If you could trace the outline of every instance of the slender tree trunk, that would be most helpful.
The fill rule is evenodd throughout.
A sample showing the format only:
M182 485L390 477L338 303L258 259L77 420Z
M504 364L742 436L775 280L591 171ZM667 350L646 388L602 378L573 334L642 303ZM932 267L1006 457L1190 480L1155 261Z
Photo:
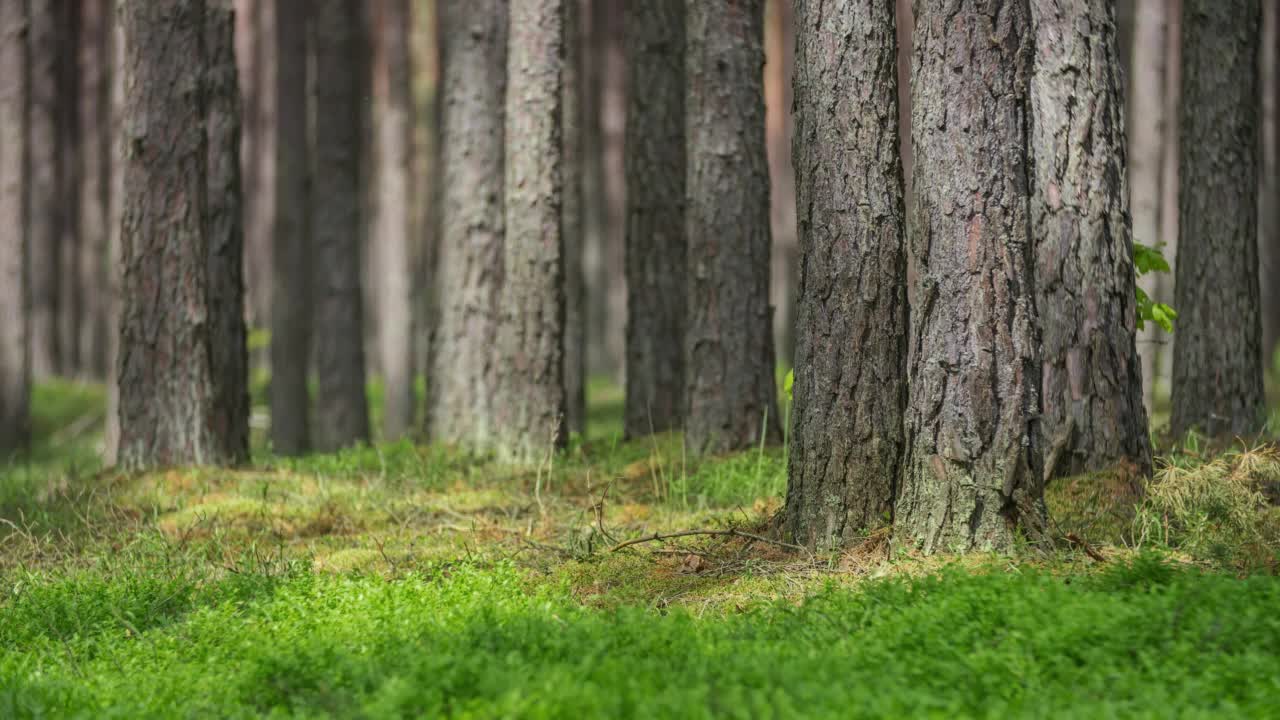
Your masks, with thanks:
M125 148L124 138L126 57L124 28L118 12L113 15L110 52L113 60L110 107L110 150L111 154L109 220L106 284L107 327L106 350L106 416L104 424L103 447L104 464L108 467L117 465L120 442L120 394L119 375L120 321L122 302L123 262L122 264Z
M0 464L12 453L27 448L30 438L30 386L29 303L27 265L28 189L29 170L27 145L29 65L28 47L29 29L27 0L0 0L0 160L0 312L4 313L0 325Z
M430 370L434 358L435 334L439 325L439 295L436 274L441 227L440 222L441 167L440 158L440 38L439 3L427 3L415 17L415 37L413 43L415 73L414 96L417 105L415 135L415 155L418 165L416 176L422 180L415 206L416 235L421 253L415 259L415 308L421 318L415 324L419 339L418 366L414 371L430 381Z
M1280 341L1280 3L1273 2L1264 4L1263 43L1260 60L1263 104L1263 117L1261 130L1262 152L1259 215L1259 266L1263 330L1262 357L1264 370L1274 367L1277 345Z
M912 315L910 394L905 420L907 453L894 515L897 542L926 551L1009 549L1018 526L1036 536L1044 525L1043 489L1037 423L1040 372L1029 216L1028 87L1033 41L1027 0L922 0L917 3L913 88L914 208L909 233L921 287ZM956 72L955 58L965 58L963 72Z
M318 380L316 404L315 445L319 450L328 451L370 440L366 390L360 245L362 226L359 153L361 134L357 47L359 0L323 0L314 5L316 89L313 186L314 190L313 225L315 256L314 276L315 348Z
M245 272L249 323L254 327L266 327L272 317L274 244L273 235L276 218L275 175L276 143L283 138L277 134L279 126L275 119L277 95L280 91L274 84L278 76L277 39L277 14L288 11L288 6L297 0L235 0L237 15L237 58L242 80L243 115L242 172L244 186Z
M763 0L709 0L686 5L686 47L685 130L686 152L687 323L685 331L686 437L694 453L719 453L780 439L769 294L770 251L769 194L762 85Z
M792 78L795 50L795 31L793 0L766 0L764 90L766 113L766 137L771 193L770 221L773 246L771 252L771 297L774 308L773 329L777 360L785 367L793 366L796 341L798 264L799 256L797 228L796 183L792 160L792 119L793 97Z
M63 167L62 155L63 145L59 141L59 61L62 51L59 34L59 3L54 0L30 0L29 31L30 106L28 147L30 167L28 250L30 267L32 372L37 381L57 374L61 360L58 325L60 292L62 223L64 215L61 195Z
M441 315L432 350L432 371L429 376L428 433L434 439L480 446L492 443L497 368L491 359L497 332L503 276L504 200L504 114L507 62L507 0L480 0L464 3L443 3L439 6L442 43L440 221L438 280Z
M564 248L565 322L564 382L565 386L568 431L584 434L586 430L585 283L583 267L584 234L583 189L584 164L583 149L584 100L583 46L586 40L581 23L579 0L564 0L564 61L562 71L562 109L563 185L561 230Z
M1032 156L1031 224L1034 241L1036 303L1045 310L1040 316L1042 345L1040 446L1045 453L1045 479L1099 470L1125 461L1145 476L1151 470L1151 454L1139 356L1135 344L1136 319L1135 282L1126 177L1122 86L1113 3L1108 0L1031 0L1031 11L1036 51L1032 70L1029 148Z
M60 221L58 298L57 311L58 352L57 373L71 378L80 372L80 329L84 308L82 288L78 280L82 245L80 232L80 180L83 167L82 158L84 150L81 140L79 120L81 98L78 60L83 1L58 3L58 17L59 57L57 62L58 84L58 103L57 114L59 153L58 189Z
M686 173L684 129L684 0L656 0L627 5L625 23L630 73L625 167L627 172L626 281L627 287L625 433L630 438L679 427L682 423L684 384L685 267L686 249L684 218Z
M1165 72L1163 116L1164 120L1160 214L1160 239L1164 255L1174 272L1156 274L1154 299L1161 302L1175 303L1175 281L1179 228L1180 109L1182 92L1181 87L1181 0L1168 0L1165 9L1166 25L1164 66ZM1156 359L1155 377L1151 383L1155 389L1154 405L1168 409L1174 351L1177 341L1177 331L1172 334L1160 334L1157 341L1159 348Z
M802 0L797 3L796 135L794 142L801 259L792 434L785 522L787 536L810 547L836 547L889 520L903 449L902 417L906 394L907 309L903 185L898 142L896 38L894 8L882 0L844 2L837 11L824 12L821 2Z
M1258 56L1261 15L1259 0L1183 0L1182 159L1180 170L1180 235L1176 282L1177 338L1174 354L1172 430L1177 437L1194 428L1211 436L1227 433L1242 435L1259 430L1266 414L1261 359L1261 330L1257 265L1257 151L1259 111Z
M79 49L80 79L79 134L81 138L79 234L82 246L77 256L76 278L83 301L78 342L80 353L76 365L81 372L95 378L105 378L107 321L106 282L107 277L112 143L110 108L112 67L111 36L115 20L114 3L109 0L84 0Z

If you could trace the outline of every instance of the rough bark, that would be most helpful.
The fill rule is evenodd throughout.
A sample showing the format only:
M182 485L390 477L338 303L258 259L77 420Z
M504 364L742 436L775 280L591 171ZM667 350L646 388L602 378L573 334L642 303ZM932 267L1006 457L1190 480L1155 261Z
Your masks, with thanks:
M685 341L686 405L685 427L688 444L694 453L715 453L755 446L762 441L780 440L769 293L770 254L769 193L762 84L763 0L710 0L686 5L685 95L687 284Z
M0 464L11 454L28 447L30 432L30 363L27 264L28 159L27 144L28 102L28 20L26 0L0 0L0 80L0 311L4 312L0 325Z
M1136 321L1135 281L1126 178L1126 148L1122 86L1113 3L1105 0L1031 0L1035 49L1030 92L1031 230L1034 241L1036 302L1041 311L1041 447L1045 454L1045 479L1098 470L1126 462L1145 475L1151 471L1151 452L1140 362L1135 343Z
M59 141L59 59L62 51L59 35L59 3L54 0L30 0L29 31L29 103L28 145L30 176L28 243L30 268L32 373L36 380L56 375L61 359L58 326L60 292L62 223L63 215L60 194L63 170L62 145Z
M77 284L84 300L79 326L78 345L81 351L75 365L81 372L95 378L106 377L107 302L103 301L107 276L112 143L111 122L111 76L114 63L111 53L111 36L114 24L114 4L108 0L84 0L79 49L80 79L79 131L83 149L80 155L80 210L78 214L81 248L77 256Z
M858 0L829 7L813 0L796 2L797 47L794 156L801 256L792 432L785 519L786 535L810 547L837 547L859 536L859 532L888 523L903 449L902 418L906 392L907 309L903 185L898 136L895 8L882 0Z
M913 307L908 402L905 419L906 457L895 509L895 541L905 546L918 546L927 553L1012 548L1017 526L1036 536L1044 524L1043 489L1037 423L1040 373L1029 220L1028 91L1032 38L1027 0L922 0L917 3L913 89L914 206L908 234L920 277L919 303Z
M564 0L564 61L562 71L562 112L563 182L561 231L564 247L565 324L564 380L566 395L566 412L568 431L581 434L586 432L585 283L583 265L584 233L583 193L584 159L583 152L584 98L583 47L585 40L580 19L579 0Z
M314 68L317 75L314 122L313 224L314 258L313 292L315 356L318 377L314 446L324 452L370 440L366 388L360 246L362 227L359 150L361 143L361 129L357 50L360 6L358 0L324 0L314 4L315 20Z
M375 4L374 78L375 160L377 186L372 261L376 276L378 319L378 356L384 383L383 438L393 440L402 437L412 427L414 411L414 351L412 199L414 193L413 170L413 139L414 117L411 82L412 70L408 38L412 27L409 0L381 0Z
M1180 238L1176 277L1177 342L1174 349L1171 426L1176 437L1194 428L1209 435L1253 433L1261 427L1265 413L1260 345L1261 335L1257 265L1257 131L1259 116L1258 51L1261 16L1259 0L1183 0L1183 16L1180 205Z
M1280 2L1264 4L1263 44L1260 60L1263 104L1263 117L1261 130L1262 152L1259 215L1259 270L1263 327L1262 358L1264 371L1277 367L1275 355L1280 338Z
M215 375L216 311L229 312L232 308L210 304L208 197L208 150L204 85L208 57L204 43L206 8L202 0L129 0L121 5L126 47L125 188L122 224L123 293L120 318L119 401L120 420L119 461L127 467L230 463L242 459L247 448L238 441L245 435L235 426L248 420L238 413L239 401Z
M272 232L271 361L270 407L272 448L276 453L295 456L310 449L308 373L311 363L313 246L310 233L311 191L308 104L308 8L308 0L278 0L276 7L276 107L274 135L281 140L275 144L275 188L276 210Z
M680 427L684 410L684 337L686 277L686 249L684 218L686 173L684 129L684 0L657 0L627 5L625 21L629 72L628 129L625 158L627 194L625 257L628 314L626 324L626 377L624 431L629 438Z
M507 61L507 0L481 0L440 4L442 75L439 266L437 271L440 305L439 327L434 336L428 394L428 434L437 440L481 446L492 440L497 368L492 360L498 322L503 273L504 199L504 114Z

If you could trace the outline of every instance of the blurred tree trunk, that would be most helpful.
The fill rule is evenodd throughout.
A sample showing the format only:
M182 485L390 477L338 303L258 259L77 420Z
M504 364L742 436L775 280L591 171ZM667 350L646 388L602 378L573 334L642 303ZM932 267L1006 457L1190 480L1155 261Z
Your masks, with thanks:
M565 322L564 377L568 431L582 434L586 431L586 352L585 321L586 305L583 263L584 237L583 181L584 171L583 139L584 109L584 86L583 47L586 41L581 20L580 0L564 0L564 61L562 71L562 110L563 186L561 230L564 247Z
M686 5L685 103L687 280L685 341L686 405L686 438L694 453L720 453L780 439L769 292L770 250L769 193L762 83L763 0L709 0Z
M105 299L109 258L108 251L112 151L111 114L111 80L113 65L111 36L115 22L114 3L109 0L84 0L79 44L79 134L82 140L79 177L80 210L78 214L81 247L77 255L76 279L82 299L78 344L80 352L75 365L80 372L94 378L104 378L106 373L107 303Z
M360 159L361 133L358 53L361 9L358 0L322 0L313 5L315 16L314 66L316 74L314 127L313 216L314 258L313 291L315 354L318 381L314 446L321 451L330 451L370 440L364 349L363 304L361 281L362 200Z
M625 246L628 301L624 433L629 438L680 427L684 410L684 338L686 277L685 272L686 249L684 217L686 172L684 128L684 0L656 0L628 5L625 22L630 73L626 149L627 218Z
M28 120L28 44L29 32L27 0L0 0L0 229L0 312L4 313L0 325L0 463L7 461L10 454L27 448L30 440L30 361L27 260L28 194L29 181L27 124Z
M64 215L61 198L63 163L59 129L60 65L63 50L60 35L60 3L53 0L29 0L29 86L30 110L28 130L30 179L28 235L31 321L32 373L37 381L58 373L61 362L59 326L62 227Z
M415 258L414 307L419 319L414 321L418 347L415 372L430 381L429 375L433 354L434 338L439 322L439 294L435 274L437 268L440 234L440 126L441 104L439 100L440 65L439 49L440 43L439 3L431 2L417 6L420 11L414 14L414 38L412 42L414 73L414 101L416 105L414 133L416 176L421 182L414 203L415 243L419 251Z
M771 263L771 297L774 308L773 321L774 342L778 361L788 368L792 365L796 342L797 299L796 294L799 251L797 234L796 181L792 163L792 109L793 101L792 78L795 49L795 29L792 0L766 0L764 88L766 115L766 132L770 182L770 216L772 240Z
M1164 119L1163 154L1161 166L1160 237L1163 252L1173 272L1157 274L1155 283L1157 301L1173 303L1175 298L1175 279L1179 238L1179 168L1181 161L1180 134L1181 79L1182 75L1181 52L1181 0L1168 0L1164 10L1166 14L1164 100L1162 115ZM1157 392L1153 402L1167 407L1177 335L1176 328L1174 334L1161 334L1156 342L1159 346L1153 383Z
M106 346L106 416L104 424L103 449L104 466L111 467L117 465L120 435L119 378L120 318L122 304L122 222L124 198L124 169L126 161L124 137L126 60L124 27L117 10L113 15L110 52L113 62L110 93L110 151L111 155L108 217L109 221L106 282L107 329Z
M1045 479L1096 471L1125 461L1145 477L1152 469L1147 417L1143 404L1141 366L1135 343L1136 320L1135 277L1125 172L1124 98L1113 3L1108 0L1031 0L1031 12L1035 49L1030 92L1031 219L1034 242L1036 303L1039 308L1042 351L1040 446L1045 454Z
M802 0L796 4L797 41L795 165L801 253L793 417L785 517L786 536L811 547L836 548L889 521L903 449L902 413L906 392L907 310L906 302L905 219L898 137L895 8L879 0L845 2L837 12L824 12L819 1Z
M277 93L277 14L287 12L287 6L294 0L236 0L236 51L241 80L244 126L241 152L244 189L245 243L245 271L249 324L255 328L267 328L272 317L273 280L273 229L275 225L277 184L274 178L279 124L275 119ZM265 362L266 358L255 358L255 364Z
M1182 130L1180 180L1180 243L1176 277L1177 343L1174 350L1174 366L1172 430L1177 437L1194 428L1209 435L1255 433L1262 425L1265 407L1261 361L1261 329L1257 264L1257 153L1259 110L1258 56L1261 13L1259 0L1185 0L1183 22Z
M906 454L895 510L895 540L905 546L920 546L925 552L1011 549L1017 527L1035 539L1044 530L1045 514L1037 423L1040 362L1036 324L1029 212L1028 97L1033 41L1027 0L922 0L917 3L913 89L914 207L909 234L921 285L911 317L910 394L905 418ZM955 72L954 57L966 58L965 72Z
M79 268L82 252L80 229L80 185L84 148L81 143L80 118L79 44L81 40L81 24L84 5L83 1L57 3L59 55L57 62L58 84L57 137L60 167L58 173L59 230L58 289L57 318L58 346L57 373L71 378L80 372L80 329L84 308L83 288L79 282Z
M1262 152L1259 214L1260 282L1263 329L1262 355L1264 371L1273 367L1277 345L1280 341L1280 3L1271 2L1264 4L1263 36L1260 61L1263 105L1262 135Z
M478 0L468 3L440 3L442 78L441 82L440 225L438 268L439 328L434 335L428 393L428 433L433 439L482 446L492 441L497 368L490 358L496 341L503 276L504 200L504 114L507 62L507 0Z
M563 0L511 0L506 105L506 128L504 281L496 363L500 399L495 408L499 450L517 462L541 461L550 451L563 447L567 436L563 354L565 305L561 224L562 186L561 69L563 64L564 26Z
M379 0L374 5L373 81L377 194L371 259L376 278L379 365L384 385L383 437L389 441L402 437L412 427L414 411L413 248L411 204L414 196L412 68L409 42L412 23L409 0Z

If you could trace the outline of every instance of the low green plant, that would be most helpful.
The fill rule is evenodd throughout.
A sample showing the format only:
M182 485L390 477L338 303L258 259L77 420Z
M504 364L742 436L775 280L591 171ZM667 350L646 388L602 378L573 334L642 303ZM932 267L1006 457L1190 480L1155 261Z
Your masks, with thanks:
M1154 301L1141 287L1135 286L1137 305L1137 326L1139 330L1145 329L1145 322L1154 322L1166 332L1172 332L1177 315L1173 308L1166 303ZM1133 257L1136 274L1139 278L1150 273L1167 273L1171 270L1158 245L1155 247L1133 242Z

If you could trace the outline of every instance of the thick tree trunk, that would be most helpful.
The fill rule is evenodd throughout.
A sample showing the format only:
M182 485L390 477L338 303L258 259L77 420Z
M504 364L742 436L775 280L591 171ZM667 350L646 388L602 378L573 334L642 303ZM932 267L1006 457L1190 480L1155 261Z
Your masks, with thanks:
M687 442L694 453L715 453L744 448L780 438L769 293L770 256L769 193L762 83L763 0L709 0L686 5L686 82L685 95L687 284L685 341L686 409L685 421Z
M30 433L30 361L27 264L28 157L27 144L28 102L28 17L26 0L0 0L0 312L4 312L0 324L0 465L8 460L10 454L28 447Z
M412 226L414 112L411 86L412 70L408 39L412 27L409 0L379 0L374 7L376 27L374 51L374 99L376 168L378 191L375 204L375 233L371 255L377 279L378 351L384 386L383 438L390 440L401 438L412 427L414 411L414 356L413 269L414 244Z
M1263 425L1265 406L1261 361L1261 330L1257 265L1257 152L1259 111L1258 56L1261 15L1259 0L1184 0L1180 191L1180 240L1176 276L1177 343L1174 350L1172 429L1177 437L1194 428L1209 435L1254 433Z
M316 101L314 117L314 198L312 231L314 235L315 261L314 267L315 349L318 382L316 402L315 447L326 452L370 440L364 351L363 308L361 281L362 194L360 188L360 158L361 131L357 49L360 6L358 0L323 0L315 4L315 43Z
M1259 260L1261 301L1263 329L1262 356L1264 370L1274 367L1277 345L1280 341L1280 3L1272 2L1264 5L1263 45L1260 60L1263 104L1261 175L1259 213Z
M247 416L242 413L244 385L227 382L214 345L225 340L221 331L236 321L214 314L243 312L210 283L211 229L208 192L210 157L223 167L226 142L206 140L206 93L200 92L211 55L226 60L230 51L205 48L206 8L203 0L129 0L121 6L126 42L125 192L122 225L123 292L121 312L119 460L127 467L229 463L244 459ZM220 10L212 9L207 16L216 17Z
M275 144L275 196L277 210L272 231L271 368L270 398L272 447L276 453L298 455L310 449L308 371L311 365L313 246L310 233L311 197L308 91L312 84L308 76L308 0L281 0L277 3L276 44L277 49L275 136L281 140Z
M580 15L580 0L564 0L564 61L562 71L562 111L563 183L561 231L564 249L565 321L564 377L568 431L582 434L586 432L585 281L583 267L584 233L583 178L584 174L583 137L584 114L583 48L585 41Z
M896 38L893 6L881 0L857 0L825 13L820 1L802 0L797 3L796 130L794 145L801 258L792 434L785 522L787 536L810 547L836 547L889 520L903 449L902 417L906 393L907 309L903 185L898 142Z
M494 404L500 400L496 395L496 367L491 358L496 341L503 276L504 199L504 114L507 62L507 0L480 0L440 5L442 69L441 162L439 261L437 276L440 304L439 328L434 335L428 393L428 434L435 439L479 446L492 443Z
M59 141L59 60L62 50L59 34L59 3L54 0L30 0L29 31L30 110L28 130L30 172L28 238L31 305L30 335L33 377L38 380L55 375L59 370L61 359L58 325L60 293L62 224L64 215L60 194L63 170L62 145Z
M107 321L106 282L107 277L112 143L110 102L113 61L111 53L111 35L115 21L114 3L107 0L85 0L79 48L80 80L80 101L79 130L83 148L80 156L79 221L80 251L77 255L77 281L83 302L78 341L80 352L76 365L81 372L95 378L105 378Z
M1028 114L1027 81L1032 59L1032 37L1027 0L922 0L917 3L913 88L914 208L909 233L921 285L912 316L909 399L905 420L907 451L895 512L895 536L903 546L919 546L925 551L1007 549L1013 546L1016 527L1036 536L1044 525L1043 489L1037 423L1040 372L1029 217Z
M625 168L627 189L626 252L627 319L626 324L626 382L624 432L629 438L680 427L684 410L684 338L686 277L686 247L684 217L686 173L684 129L684 0L656 0L627 5L625 21L628 61L630 71Z
M1145 476L1151 470L1151 454L1139 356L1135 344L1136 319L1135 280L1126 182L1123 99L1113 3L1108 0L1031 0L1035 47L1030 93L1031 219L1034 242L1036 303L1039 308L1042 350L1040 446L1045 454L1045 479L1099 470L1125 461Z

